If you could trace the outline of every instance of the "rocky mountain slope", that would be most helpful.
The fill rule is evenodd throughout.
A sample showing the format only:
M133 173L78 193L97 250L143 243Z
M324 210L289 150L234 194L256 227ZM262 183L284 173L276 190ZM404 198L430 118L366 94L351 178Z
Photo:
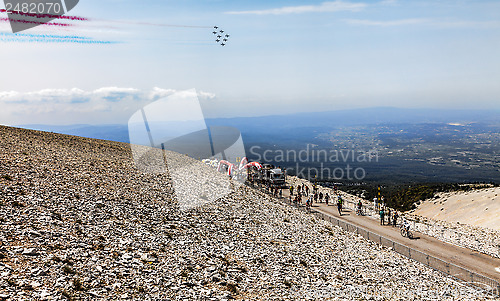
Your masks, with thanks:
M486 299L480 292L462 285L443 275L357 236L295 209L244 186L234 193L208 205L185 211L178 210L169 175L142 174L134 166L129 145L124 144L0 126L0 299L19 300L221 300L225 299L264 300L386 299L405 300L436 298L451 300ZM188 160L179 154L178 160Z

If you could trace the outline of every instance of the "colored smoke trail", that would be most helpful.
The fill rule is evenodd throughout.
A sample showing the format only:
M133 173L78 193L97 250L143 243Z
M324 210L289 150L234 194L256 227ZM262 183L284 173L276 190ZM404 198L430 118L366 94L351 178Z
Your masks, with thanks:
M99 21L104 22L124 24L131 25L139 25L161 27L188 28L198 28L203 29L212 28L212 26L191 25L169 24L149 22L131 21L110 20L102 19L90 19L85 17L73 16L62 15L42 14L38 14L26 13L15 11L9 11L8 13L6 9L0 9L0 13L7 13L20 15L29 17L42 18L46 18L61 19L75 21ZM31 23L36 23L36 21L23 21L19 20L16 22ZM53 24L64 24L62 23L51 23ZM43 22L39 23L42 24ZM63 26L65 25L58 25Z
M166 24L159 23L143 22L131 22L128 24L144 25L149 26L168 27L188 28L211 28L211 26L204 26L188 25L184 25Z
M105 41L93 40L89 41L83 40L58 39L24 39L4 38L0 38L0 42L32 43L63 43L84 44L115 44L118 42L109 41Z
M0 43L60 43L83 44L117 44L122 42L106 40L99 40L89 37L74 35L33 34L19 33L6 33L0 32ZM0 18L0 22L20 23L29 24L33 24L45 26L51 26L52 28L77 26L76 24L55 22L47 21L42 19L62 20L69 21L90 21L88 18L76 16L41 14L25 13L14 11L8 11L5 9L0 9L0 13L7 13L10 18ZM14 14L17 18L12 18Z
M120 42L111 41L95 40L91 38L87 37L66 35L48 35L42 34L38 35L34 34L26 34L0 33L0 42L11 42L34 43L63 43L86 44L116 44Z
M12 22L28 24L36 24L40 25L53 26L68 27L73 26L72 24L62 23L52 23L32 21L24 20L14 20L16 19L11 20L7 18L0 18L0 21L8 22Z
M89 40L93 38L88 37L72 35L57 35L39 34L35 34L9 33L0 33L0 36L13 36L17 37L36 38L46 38L65 39L85 39Z
M100 19L91 19L94 21L100 21L104 22L115 23L131 25L142 25L147 26L166 27L187 28L201 28L205 29L208 28L212 28L212 26L189 25L170 24L158 23L149 22L129 21L112 20Z
M103 28L112 28L114 32L119 31L137 31L142 26L170 28L205 29L213 28L213 26L190 25L174 24L169 24L150 22L147 19L143 21L125 20L114 20L98 19L75 16L41 14L25 13L14 11L8 11L5 9L0 9L0 13L7 13L9 18L0 18L0 22L10 22L12 27L16 23L22 23L48 26L52 28L51 31L55 31L58 29L66 31L66 29L73 28L70 32L75 30L78 32L78 27L94 27L99 26L101 33ZM106 40L109 36L101 40L88 37L73 36L39 35L17 34L8 35L4 33L0 33L0 42L42 43L68 43L91 44L112 44L123 43L123 41L118 41ZM42 22L52 18L52 21L68 21L66 22ZM78 23L78 21L89 21L84 23ZM99 24L92 24L97 22Z
M12 12L8 12L8 13L17 14L25 16L40 18L45 18L64 19L69 20L84 21L88 21L89 19L87 18L75 16L58 15L46 14L37 14L25 13L14 11L10 11ZM0 12L7 13L6 9L0 9Z

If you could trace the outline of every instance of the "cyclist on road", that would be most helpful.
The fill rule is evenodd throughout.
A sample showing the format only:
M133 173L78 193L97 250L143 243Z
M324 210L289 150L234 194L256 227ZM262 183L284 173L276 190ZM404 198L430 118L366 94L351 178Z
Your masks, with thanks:
M342 199L339 197L337 204L338 211L340 216L342 216Z
M411 232L410 231L410 225L408 221L404 218L402 218L402 223L400 227L401 234L403 237L407 237L411 239L413 237Z
M410 229L410 223L404 218L402 218L402 227L407 231L411 230Z
M307 212L310 212L312 203L312 199L310 196L306 201L306 208Z

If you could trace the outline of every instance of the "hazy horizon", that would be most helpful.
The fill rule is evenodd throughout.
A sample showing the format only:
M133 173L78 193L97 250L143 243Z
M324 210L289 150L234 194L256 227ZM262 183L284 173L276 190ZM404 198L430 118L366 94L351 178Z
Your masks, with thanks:
M344 109L325 111L308 111L277 114L258 115L248 116L237 116L207 117L208 120L221 120L242 119L261 118L282 117L300 115L334 113L349 113L385 110L392 111L396 110L398 111L417 112L421 113L426 112L434 112L463 113L469 114L474 113L478 114L482 113L490 115L500 114L500 109L488 110L482 110L446 109L436 109L422 108L414 109L410 108L388 107L365 107L367 108L351 109ZM18 126L22 127L31 126L126 126L127 122L121 123L69 123L61 124L48 122L50 123L31 123L9 124L1 124L7 126ZM440 121L444 123L452 121ZM443 119L450 118L451 117L447 117Z

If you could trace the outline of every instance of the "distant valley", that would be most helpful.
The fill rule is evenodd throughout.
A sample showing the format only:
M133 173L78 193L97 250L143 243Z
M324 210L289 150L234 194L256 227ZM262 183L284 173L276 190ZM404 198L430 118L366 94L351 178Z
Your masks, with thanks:
M318 174L314 175L314 169L321 167L328 170L345 169L347 164L353 169L361 168L366 172L362 180L342 178L338 172L335 179L330 172L330 180L342 183L385 183L394 184L435 182L464 183L475 182L500 183L500 111L419 110L390 108L374 108L367 109L255 117L206 119L208 125L230 126L238 128L241 132L248 158L252 160L263 159L265 151L274 156L266 156L267 162L287 168L290 174L298 174L297 163L303 169L312 169L311 176L318 180L329 181L328 176ZM62 126L40 125L24 125L20 127L87 137L125 142L129 142L127 125L78 125ZM323 156L321 160L312 160L311 154L315 151L342 152L376 152L378 157L376 162L340 160L335 161ZM309 160L302 162L293 157L283 160L275 155L282 151L296 154L301 151L304 156L305 150L309 151Z

